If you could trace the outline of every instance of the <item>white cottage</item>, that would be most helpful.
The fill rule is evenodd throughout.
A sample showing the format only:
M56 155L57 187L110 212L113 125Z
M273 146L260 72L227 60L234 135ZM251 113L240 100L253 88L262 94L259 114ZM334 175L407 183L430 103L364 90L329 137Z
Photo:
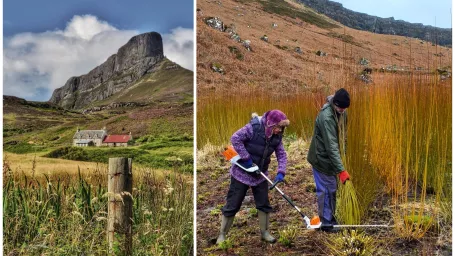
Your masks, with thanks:
M73 146L87 147L88 146L102 146L104 138L108 135L107 134L105 127L101 130L80 130L78 127L77 131L73 137Z

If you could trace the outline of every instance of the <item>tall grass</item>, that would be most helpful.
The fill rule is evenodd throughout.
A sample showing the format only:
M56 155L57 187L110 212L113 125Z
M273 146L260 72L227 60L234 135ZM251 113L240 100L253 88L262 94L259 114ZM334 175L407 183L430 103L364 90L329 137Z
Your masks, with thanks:
M31 176L14 172L9 168L9 164L5 161L3 172L4 176L3 193L3 233L4 254L25 255L107 255L108 251L106 236L107 208L107 170L101 169L93 170L91 174L68 175L64 174ZM133 255L188 255L192 249L192 190L190 184L185 177L174 172L163 174L157 173L149 169L133 169L134 180L133 187L134 206L133 211Z
M252 87L238 92L215 91L198 95L198 108L197 125L198 133L197 140L199 149L208 143L218 145L229 143L230 136L237 130L250 121L252 112L255 112L261 115L267 111L274 109L279 109L283 111L291 122L291 126L285 131L288 133L295 133L301 137L308 138L312 135L312 131L314 123L314 118L325 100L324 94L317 92L306 91L300 94L300 90L276 93Z
M389 78L384 78L384 83L369 90L368 96L372 101L368 109L372 125L367 126L369 146L368 150L371 156L371 161L393 196L397 218L402 220L409 216L419 216L416 223L401 222L400 233L408 237L421 237L431 226L422 226L424 216L437 217L439 205L441 198L451 198L451 93L451 86L441 85L434 77L414 76L400 77L394 76Z
M375 84L367 87L357 82L347 87L351 95L351 106L349 110L346 168L350 174L359 199L359 217L363 217L384 186L393 199L398 231L402 236L419 238L431 227L421 225L427 215L435 220L439 213L439 204L441 198L451 198L451 85L441 85L433 74L409 74L375 74ZM326 91L297 90L276 94L259 89L249 88L238 92L225 94L218 91L206 91L198 96L198 148L202 147L206 144L222 145L228 143L230 135L249 121L251 112L263 113L268 110L277 108L283 110L291 121L291 125L286 132L294 133L308 140L311 136L315 118L327 95ZM416 219L417 223L403 221L410 216L421 216Z

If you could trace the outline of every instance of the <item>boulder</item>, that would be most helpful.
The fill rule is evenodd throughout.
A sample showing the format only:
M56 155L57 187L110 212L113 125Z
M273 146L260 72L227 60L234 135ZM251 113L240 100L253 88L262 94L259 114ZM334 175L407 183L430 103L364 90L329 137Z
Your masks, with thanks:
M224 69L221 65L222 64L216 63L212 63L211 67L212 71L219 73L224 75L225 74L225 70Z
M359 60L359 64L363 66L365 66L369 65L370 61L367 59L363 57Z
M316 53L317 56L327 56L327 53L324 52L320 50L319 49Z
M213 28L222 32L224 32L226 28L225 27L224 23L222 22L220 18L216 17L210 17L205 19L205 23L209 26Z
M252 49L250 45L251 41L250 43L250 40L245 40L241 42L243 43L242 44L248 51L252 51Z

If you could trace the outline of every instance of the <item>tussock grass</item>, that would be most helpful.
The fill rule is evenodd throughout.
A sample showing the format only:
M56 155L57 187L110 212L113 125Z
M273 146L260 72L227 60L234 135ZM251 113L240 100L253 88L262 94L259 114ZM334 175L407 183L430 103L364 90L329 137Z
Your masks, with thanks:
M5 254L32 255L79 255L83 254L98 255L107 255L108 248L106 234L107 208L107 170L102 168L80 171L75 175L59 173L49 174L37 173L33 175L13 172L8 161L5 161L3 171L3 205L4 227L3 242ZM187 177L172 172L162 173L149 169L141 169L133 166L133 241L134 255L187 255L191 252L192 244L192 186Z
M295 241L296 236L298 231L298 227L294 225L290 225L285 228L285 229L277 231L279 232L279 236L278 241L279 243L286 247L292 247Z
M330 255L349 256L363 256L374 255L375 252L377 252L377 246L374 238L369 236L364 233L358 232L355 230L343 230L343 232L337 235L327 237L324 243L330 251Z

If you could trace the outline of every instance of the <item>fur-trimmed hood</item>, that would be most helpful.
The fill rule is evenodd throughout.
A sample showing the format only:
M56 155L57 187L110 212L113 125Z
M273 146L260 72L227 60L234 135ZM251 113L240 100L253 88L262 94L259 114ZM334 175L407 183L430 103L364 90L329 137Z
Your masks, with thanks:
M257 112L252 114L253 119L254 117L258 117L265 128L265 132L267 137L271 137L272 133L273 127L277 126L286 127L290 125L290 122L282 111L278 110L272 110L267 112L262 116L258 116Z

